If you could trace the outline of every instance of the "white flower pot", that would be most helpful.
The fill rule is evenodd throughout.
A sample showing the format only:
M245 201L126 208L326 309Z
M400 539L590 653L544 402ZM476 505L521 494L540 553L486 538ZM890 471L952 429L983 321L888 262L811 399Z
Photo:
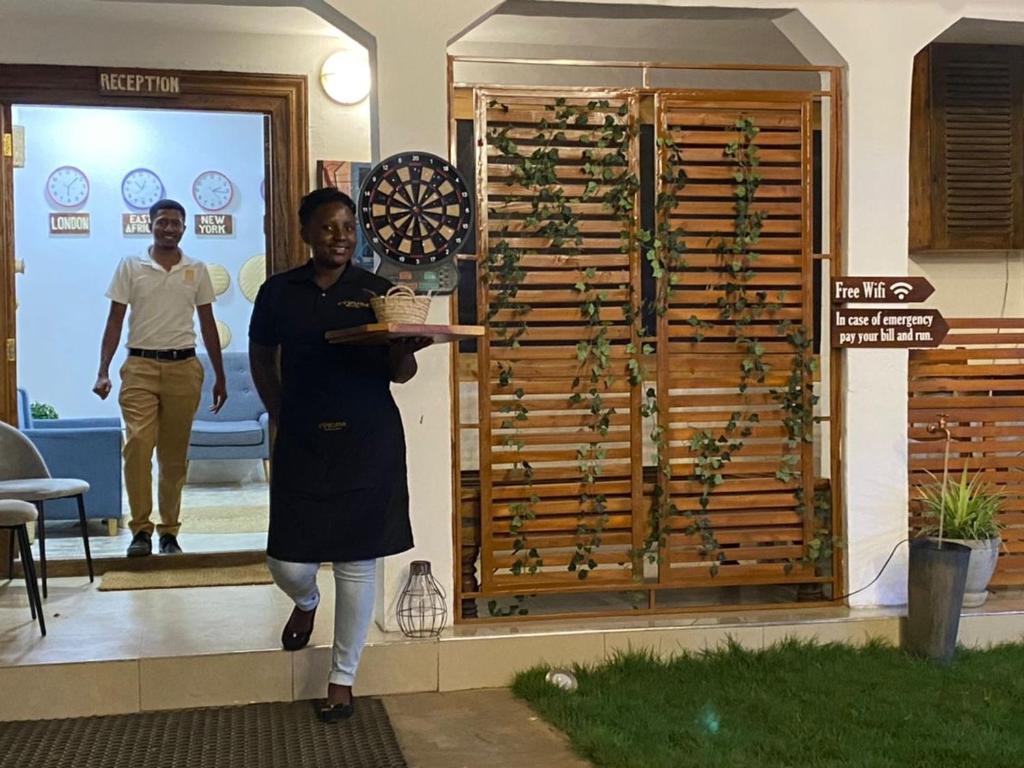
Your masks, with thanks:
M988 595L987 588L996 567L1001 543L1001 538L997 537L991 539L973 540L951 539L946 540L968 546L971 551L967 575L963 607L968 608L979 607L986 602Z

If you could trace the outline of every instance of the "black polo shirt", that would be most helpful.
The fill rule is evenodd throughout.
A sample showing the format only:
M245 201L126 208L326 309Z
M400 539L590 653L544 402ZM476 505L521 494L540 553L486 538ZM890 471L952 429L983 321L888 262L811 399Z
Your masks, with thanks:
M369 302L370 298L385 294L392 283L350 263L335 283L325 290L316 285L313 264L311 260L305 265L273 276L261 287L256 300L250 324L249 337L255 343L267 346L281 346L283 409L313 404L309 398L311 391L327 386L334 392L335 378L341 376L347 385L355 388L388 386L390 377L386 347L329 344L324 337L327 331L372 323L376 319Z

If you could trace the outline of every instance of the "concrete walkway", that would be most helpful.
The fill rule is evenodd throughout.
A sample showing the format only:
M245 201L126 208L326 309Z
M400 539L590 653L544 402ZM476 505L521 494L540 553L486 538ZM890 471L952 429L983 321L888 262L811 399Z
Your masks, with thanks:
M442 693L427 693L385 697L384 701L401 747L410 768L524 768L590 768L590 763L575 755L564 735L544 722L506 688Z

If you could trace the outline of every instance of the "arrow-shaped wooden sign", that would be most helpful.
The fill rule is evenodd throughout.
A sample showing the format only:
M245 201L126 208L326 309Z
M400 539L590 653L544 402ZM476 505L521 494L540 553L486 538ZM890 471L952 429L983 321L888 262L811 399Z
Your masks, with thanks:
M852 302L859 303L887 303L906 304L924 301L934 293L934 288L925 277L876 277L848 276L832 278L832 303L839 304Z

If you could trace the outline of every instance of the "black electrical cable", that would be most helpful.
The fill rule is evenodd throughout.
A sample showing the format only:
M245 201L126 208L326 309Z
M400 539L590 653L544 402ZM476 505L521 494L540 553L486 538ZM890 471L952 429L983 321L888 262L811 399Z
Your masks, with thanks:
M894 546L887 559L880 570L871 582L856 590L836 597L830 598L831 602L842 600L857 594L867 589L875 583L882 575L894 556L897 550L902 544L911 542L911 538L907 538L900 541Z

